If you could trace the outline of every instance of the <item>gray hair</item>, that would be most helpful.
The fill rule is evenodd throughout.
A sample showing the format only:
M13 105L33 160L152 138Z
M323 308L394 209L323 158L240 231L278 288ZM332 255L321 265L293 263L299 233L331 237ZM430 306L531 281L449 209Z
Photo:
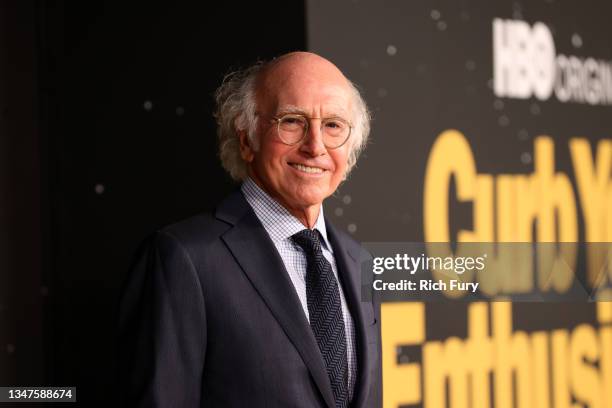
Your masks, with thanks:
M226 75L221 85L215 92L216 106L215 116L217 123L217 133L219 141L219 154L223 168L227 171L234 180L241 181L247 177L247 163L241 158L239 132L246 131L251 144L254 150L259 150L259 141L257 137L257 119L256 112L257 108L256 93L258 76L268 63L258 62L248 67ZM351 147L348 159L347 177L367 143L370 130L371 115L366 103L358 89L352 82L348 81L352 93L353 105L353 125Z

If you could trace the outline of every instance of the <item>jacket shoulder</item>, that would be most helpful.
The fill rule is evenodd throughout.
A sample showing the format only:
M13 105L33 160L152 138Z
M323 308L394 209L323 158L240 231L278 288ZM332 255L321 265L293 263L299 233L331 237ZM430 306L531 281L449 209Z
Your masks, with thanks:
M156 246L161 249L174 250L180 247L191 256L196 257L215 249L221 244L221 236L234 227L250 209L241 192L238 189L219 203L213 213L201 213L186 219L182 220L159 229L153 234L153 240Z
M202 213L191 217L166 226L158 230L156 235L160 236L169 236L181 243L181 245L187 248L204 245L216 240L231 227L231 226L208 213Z

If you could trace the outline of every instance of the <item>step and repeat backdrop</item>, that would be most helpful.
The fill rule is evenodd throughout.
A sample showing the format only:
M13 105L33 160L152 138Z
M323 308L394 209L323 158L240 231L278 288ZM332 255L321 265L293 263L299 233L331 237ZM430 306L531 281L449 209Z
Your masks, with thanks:
M351 176L327 205L326 214L360 241L380 244L450 242L457 253L464 243L490 243L489 264L497 265L497 273L470 273L462 279L479 285L486 296L479 301L468 301L459 293L449 293L446 299L413 302L409 295L387 298L382 307L384 408L407 407L612 407L612 301L612 258L608 243L612 238L612 29L609 23L612 4L601 1L572 2L563 0L509 1L335 1L311 0L307 2L308 49L330 58L362 89L373 114L371 142ZM532 253L519 251L520 243L544 243ZM565 297L578 284L583 290L584 297ZM528 295L538 293L538 302Z

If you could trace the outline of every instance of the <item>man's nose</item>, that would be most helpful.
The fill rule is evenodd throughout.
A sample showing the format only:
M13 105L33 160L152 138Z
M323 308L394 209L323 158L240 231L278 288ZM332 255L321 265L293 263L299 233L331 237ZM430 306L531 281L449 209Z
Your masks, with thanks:
M309 127L307 131L304 139L301 146L300 150L305 152L312 156L319 156L325 154L327 150L324 144L323 139L323 134L321 131L321 124L319 120L313 120Z

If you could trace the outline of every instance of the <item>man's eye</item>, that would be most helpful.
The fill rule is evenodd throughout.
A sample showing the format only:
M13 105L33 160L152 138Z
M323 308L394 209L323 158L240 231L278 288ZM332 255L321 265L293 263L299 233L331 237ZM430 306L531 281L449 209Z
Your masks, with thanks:
M325 127L330 129L334 129L335 130L344 128L346 126L340 121L335 121L331 120L333 121L328 121L325 123Z
M287 117L283 117L280 121L280 129L285 131L292 132L296 132L303 131L306 126L306 121L299 117L295 116L291 116Z

